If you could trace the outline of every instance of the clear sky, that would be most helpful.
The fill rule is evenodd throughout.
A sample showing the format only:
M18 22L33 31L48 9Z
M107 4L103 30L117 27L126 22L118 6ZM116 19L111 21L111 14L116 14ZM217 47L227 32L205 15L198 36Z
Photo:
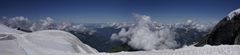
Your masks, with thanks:
M152 17L154 21L155 20L162 23L171 23L180 22L189 19L197 20L204 23L207 22L213 22L218 21L228 14L230 12L235 9L240 8L240 0L0 0L0 16L12 17L17 16L24 16L29 18L33 20L36 20L41 19L45 17L51 17L54 19L61 21L68 21L80 23L94 23L115 22L130 22L134 21L134 18L132 17L132 13L136 13L141 14L148 15Z

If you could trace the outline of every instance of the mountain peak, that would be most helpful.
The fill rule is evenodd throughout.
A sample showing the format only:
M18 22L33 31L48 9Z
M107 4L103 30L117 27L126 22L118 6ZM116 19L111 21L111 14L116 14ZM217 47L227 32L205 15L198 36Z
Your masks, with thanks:
M227 17L223 19L216 25L215 26L211 32L203 37L203 39L197 44L194 46L202 46L206 44L213 45L229 44L228 45L240 44L240 24L239 26L240 22L240 9L237 9L235 10L230 13L229 13L228 17Z
M240 14L240 8L237 9L229 13L227 17L228 17L228 20L230 20L235 16Z

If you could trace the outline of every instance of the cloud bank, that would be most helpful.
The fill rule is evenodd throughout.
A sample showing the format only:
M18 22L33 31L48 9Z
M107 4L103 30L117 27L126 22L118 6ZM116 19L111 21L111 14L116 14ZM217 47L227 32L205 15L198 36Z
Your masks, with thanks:
M137 49L150 50L167 49L174 48L178 46L177 42L173 39L175 39L174 34L175 36L175 32L171 31L170 28L165 27L155 28L155 25L151 19L151 17L149 16L144 15L134 14L135 19L136 17L136 21L137 21L135 26L129 28L128 30L124 28L122 28L120 32L116 34L113 34L111 37L112 40L117 40L127 43L129 43L127 44Z

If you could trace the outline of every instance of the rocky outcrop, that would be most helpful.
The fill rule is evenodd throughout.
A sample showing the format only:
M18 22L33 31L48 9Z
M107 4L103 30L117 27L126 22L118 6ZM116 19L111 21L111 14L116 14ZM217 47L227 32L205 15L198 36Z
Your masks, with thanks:
M233 16L228 16L223 19L216 25L212 31L213 32L211 32L203 37L201 41L194 46L202 46L206 44L213 45L218 45L225 44L229 45L240 44L240 14L239 14L236 12L232 12L231 13L235 15Z

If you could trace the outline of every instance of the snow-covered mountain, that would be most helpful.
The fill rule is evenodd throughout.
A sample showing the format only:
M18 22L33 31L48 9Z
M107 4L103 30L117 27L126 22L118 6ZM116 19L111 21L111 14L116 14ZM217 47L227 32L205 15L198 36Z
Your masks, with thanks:
M47 30L34 32L30 33L26 33L16 30L9 28L3 25L0 25L0 45L0 54L3 55L53 55L61 53L83 53L81 54L88 53L98 53L98 51L83 43L75 36L67 32L56 30Z
M44 30L60 30L69 32L77 37L82 41L79 42L82 42L100 51L101 52L107 52L116 46L121 46L122 44L126 44L132 48L140 50L150 50L148 51L155 50L176 49L183 48L190 45L196 44L196 42L200 40L203 36L204 35L212 30L214 24L201 24L196 21L190 20L185 21L187 22L172 24L163 24L153 21L152 21L150 16L142 15L135 15L136 19L137 22L133 23L113 23L91 24L79 24L68 22L58 22L53 19L49 17L46 18L39 21L34 22L25 17L20 16L18 17L10 18L4 17L0 20L3 25L0 28L4 29L1 31L6 32L17 31L18 35L23 36L30 36L30 37L26 39L33 39L33 40L29 40L27 41L32 41L34 43L40 43L36 41L34 41L39 39L31 36L40 36L44 39L48 37L42 37L43 34L44 35L55 36L55 35L48 34L49 32L49 31L41 31ZM71 53L76 53L75 50L69 49L64 49L65 47L67 48L70 46L65 46L61 43L57 43L53 45L60 45L60 49L57 48L57 50L66 51L73 52ZM53 48L55 51L56 49L50 45L46 43L41 43L38 45L47 48ZM238 14L237 11L232 11L228 17L230 17L235 14ZM31 33L26 33L18 30L26 30L33 32ZM62 32L55 31L50 31L51 34L51 32L52 32L57 35ZM11 27L12 28L5 29L4 30L5 27ZM56 41L61 41L61 40L56 38ZM37 35L41 32L42 35ZM45 41L49 41L50 40L43 40ZM121 41L119 42L114 42L116 41ZM13 30L15 29L19 29L17 30ZM7 29L12 29L10 30Z
M133 29L133 27L138 28L134 26L139 26L139 27L143 24L141 20L146 20L139 17L135 17L137 18L137 22L135 23L110 23L90 24L79 24L68 22L61 22L57 21L50 17L46 17L45 19L41 19L40 21L32 21L25 17L21 16L17 16L12 18L4 17L0 20L2 24L6 25L9 27L20 30L25 31L31 32L45 30L60 30L69 32L74 35L78 37L81 41L95 48L101 52L107 52L110 50L112 50L112 48L123 44L124 43L117 43L115 41L120 38L118 38L114 40L112 39L111 38L112 35L119 34L120 32L126 31ZM147 20L149 20L146 24L150 30L148 31L153 31L157 36L161 36L161 34L164 38L166 36L170 36L174 37L173 40L177 42L177 46L170 48L180 48L185 45L190 45L195 43L198 39L202 38L201 36L207 33L212 29L211 25L206 25L200 24L195 21L191 20L187 20L186 22L174 24L162 24L151 20L151 17L150 19L146 19ZM125 39L129 39L131 37L126 37L125 35ZM165 34L168 32L169 32L169 34ZM146 32L142 32L145 33L147 36ZM133 31L131 32L135 32L137 31Z
M12 29L2 24L0 24L0 30L1 28L0 33L25 33L25 32L14 29Z
M13 29L7 27L3 25L0 25L1 30L0 37L0 51L1 55L236 55L240 54L240 46L238 45L232 45L212 46L196 47L192 46L184 47L179 49L173 50L163 50L147 51L129 52L109 53L99 53L94 49L85 44L84 44L73 35L69 33L61 31L54 30L36 31L38 32L28 33L23 33ZM95 53L93 54L88 54L90 53Z
M91 30L83 24L82 25L62 22L60 23L54 22L54 19L48 18L39 22L33 22L29 21L23 17L19 17L12 19L8 19L7 20L5 16L1 21L0 28L0 54L3 55L240 55L240 45L231 45L209 46L197 47L191 46L202 37L201 36L207 33L211 30L212 26L208 26L196 23L197 22L190 20L186 20L188 21L184 23L172 24L162 24L152 21L150 16L142 15L134 15L137 19L136 24L102 24L94 26L88 26L93 28L91 29L96 31L91 34L83 34L80 32L85 32ZM147 51L125 52L112 53L98 52L96 49L99 48L108 48L114 46L110 41L115 41L117 40L127 44L132 47L138 49L149 50ZM28 32L18 31L23 29L26 30L31 30L31 32L26 33ZM12 22L5 22L4 20L16 21L16 23ZM22 27L20 26L28 23L32 25L27 25ZM79 40L79 38L83 38L84 42ZM89 46L95 45L95 49ZM122 44L123 43L118 43L115 45ZM74 35L78 35L78 38L75 36ZM7 24L6 26L1 24ZM30 26L32 28L26 28ZM62 29L64 31L58 31ZM104 47L106 45L110 46Z
M238 9L237 9L233 11L228 14L227 19L230 20L235 16L240 14L240 8Z
M220 45L224 44L233 45L239 45L240 43L240 33L239 35L240 29L239 31L240 27L240 9L237 9L235 10L230 13L229 14L229 15L225 17L217 23L218 24L214 26L213 30L209 33L205 35L203 39L201 39L201 41L197 44L194 46L202 46L206 44L213 45Z

